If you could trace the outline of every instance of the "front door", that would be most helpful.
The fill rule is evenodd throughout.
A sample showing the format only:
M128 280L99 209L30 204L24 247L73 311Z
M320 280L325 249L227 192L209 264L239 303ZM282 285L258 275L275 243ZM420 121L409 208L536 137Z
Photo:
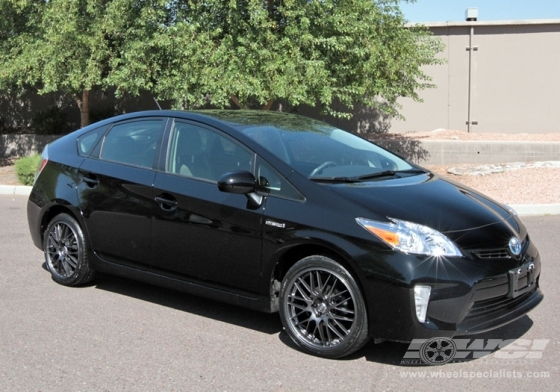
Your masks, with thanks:
M252 170L254 155L230 138L216 130L192 123L176 121L172 128L165 171L156 173L154 185L154 196L158 204L154 214L152 244L152 268L155 272L178 278L192 280L211 286L227 287L248 292L258 292L260 280L262 235L262 207L254 209L249 206L246 196L219 192L216 181L225 172L237 170Z

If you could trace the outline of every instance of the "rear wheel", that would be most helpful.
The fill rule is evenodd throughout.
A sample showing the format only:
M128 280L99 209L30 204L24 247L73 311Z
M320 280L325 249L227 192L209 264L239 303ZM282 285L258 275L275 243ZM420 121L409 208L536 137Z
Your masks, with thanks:
M47 266L54 280L58 283L69 286L74 286L86 283L92 280L94 276L94 272L89 266L86 247L86 241L80 226L74 218L67 214L63 213L54 217L49 224L45 232L44 245L44 251Z
M280 315L287 333L298 346L310 354L328 358L337 358L346 356L361 348L369 339L366 307L359 288L351 274L344 268L333 260L323 256L309 256L297 262L288 272L283 281L280 293Z

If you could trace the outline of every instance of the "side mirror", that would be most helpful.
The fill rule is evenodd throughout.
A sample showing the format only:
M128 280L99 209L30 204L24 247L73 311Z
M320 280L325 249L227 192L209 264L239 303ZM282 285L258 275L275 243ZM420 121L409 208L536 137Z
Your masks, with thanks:
M241 194L245 194L253 207L258 207L262 205L263 200L263 196L256 193L256 180L252 173L245 171L235 171L226 173L218 179L218 187L220 191L228 193Z
M241 194L245 194L255 191L255 186L256 180L252 173L245 171L235 171L226 173L218 179L218 187L220 191L228 193Z

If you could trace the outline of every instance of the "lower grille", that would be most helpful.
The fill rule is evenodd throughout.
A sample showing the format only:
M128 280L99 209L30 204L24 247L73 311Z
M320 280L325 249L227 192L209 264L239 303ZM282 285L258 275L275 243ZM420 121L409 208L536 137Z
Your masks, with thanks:
M532 290L516 298L511 298L504 296L474 302L463 322L464 323L473 321L479 318L484 318L494 313L516 307L520 303L532 294L536 290Z
M511 258L510 254L507 249L495 249L491 250L487 250L473 251L473 252L477 257L481 259L500 258Z

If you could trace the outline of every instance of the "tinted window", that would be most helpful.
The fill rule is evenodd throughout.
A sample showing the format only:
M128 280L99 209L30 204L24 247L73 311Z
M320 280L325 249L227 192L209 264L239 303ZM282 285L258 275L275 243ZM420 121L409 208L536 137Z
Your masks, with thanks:
M185 176L216 181L223 174L231 171L242 170L252 171L253 154L249 153L237 143L214 131L193 124L175 121L170 142L166 171Z
M115 125L106 136L100 158L103 159L137 166L148 167L152 168L154 160L157 146L162 134L162 126L163 120L144 120Z
M81 156L89 156L93 149L108 127L109 126L104 126L95 129L85 134L78 138L78 151Z
M304 200L304 197L297 191L295 187L291 184L281 175L268 164L261 159L257 157L257 182L260 187L272 195L297 200Z

